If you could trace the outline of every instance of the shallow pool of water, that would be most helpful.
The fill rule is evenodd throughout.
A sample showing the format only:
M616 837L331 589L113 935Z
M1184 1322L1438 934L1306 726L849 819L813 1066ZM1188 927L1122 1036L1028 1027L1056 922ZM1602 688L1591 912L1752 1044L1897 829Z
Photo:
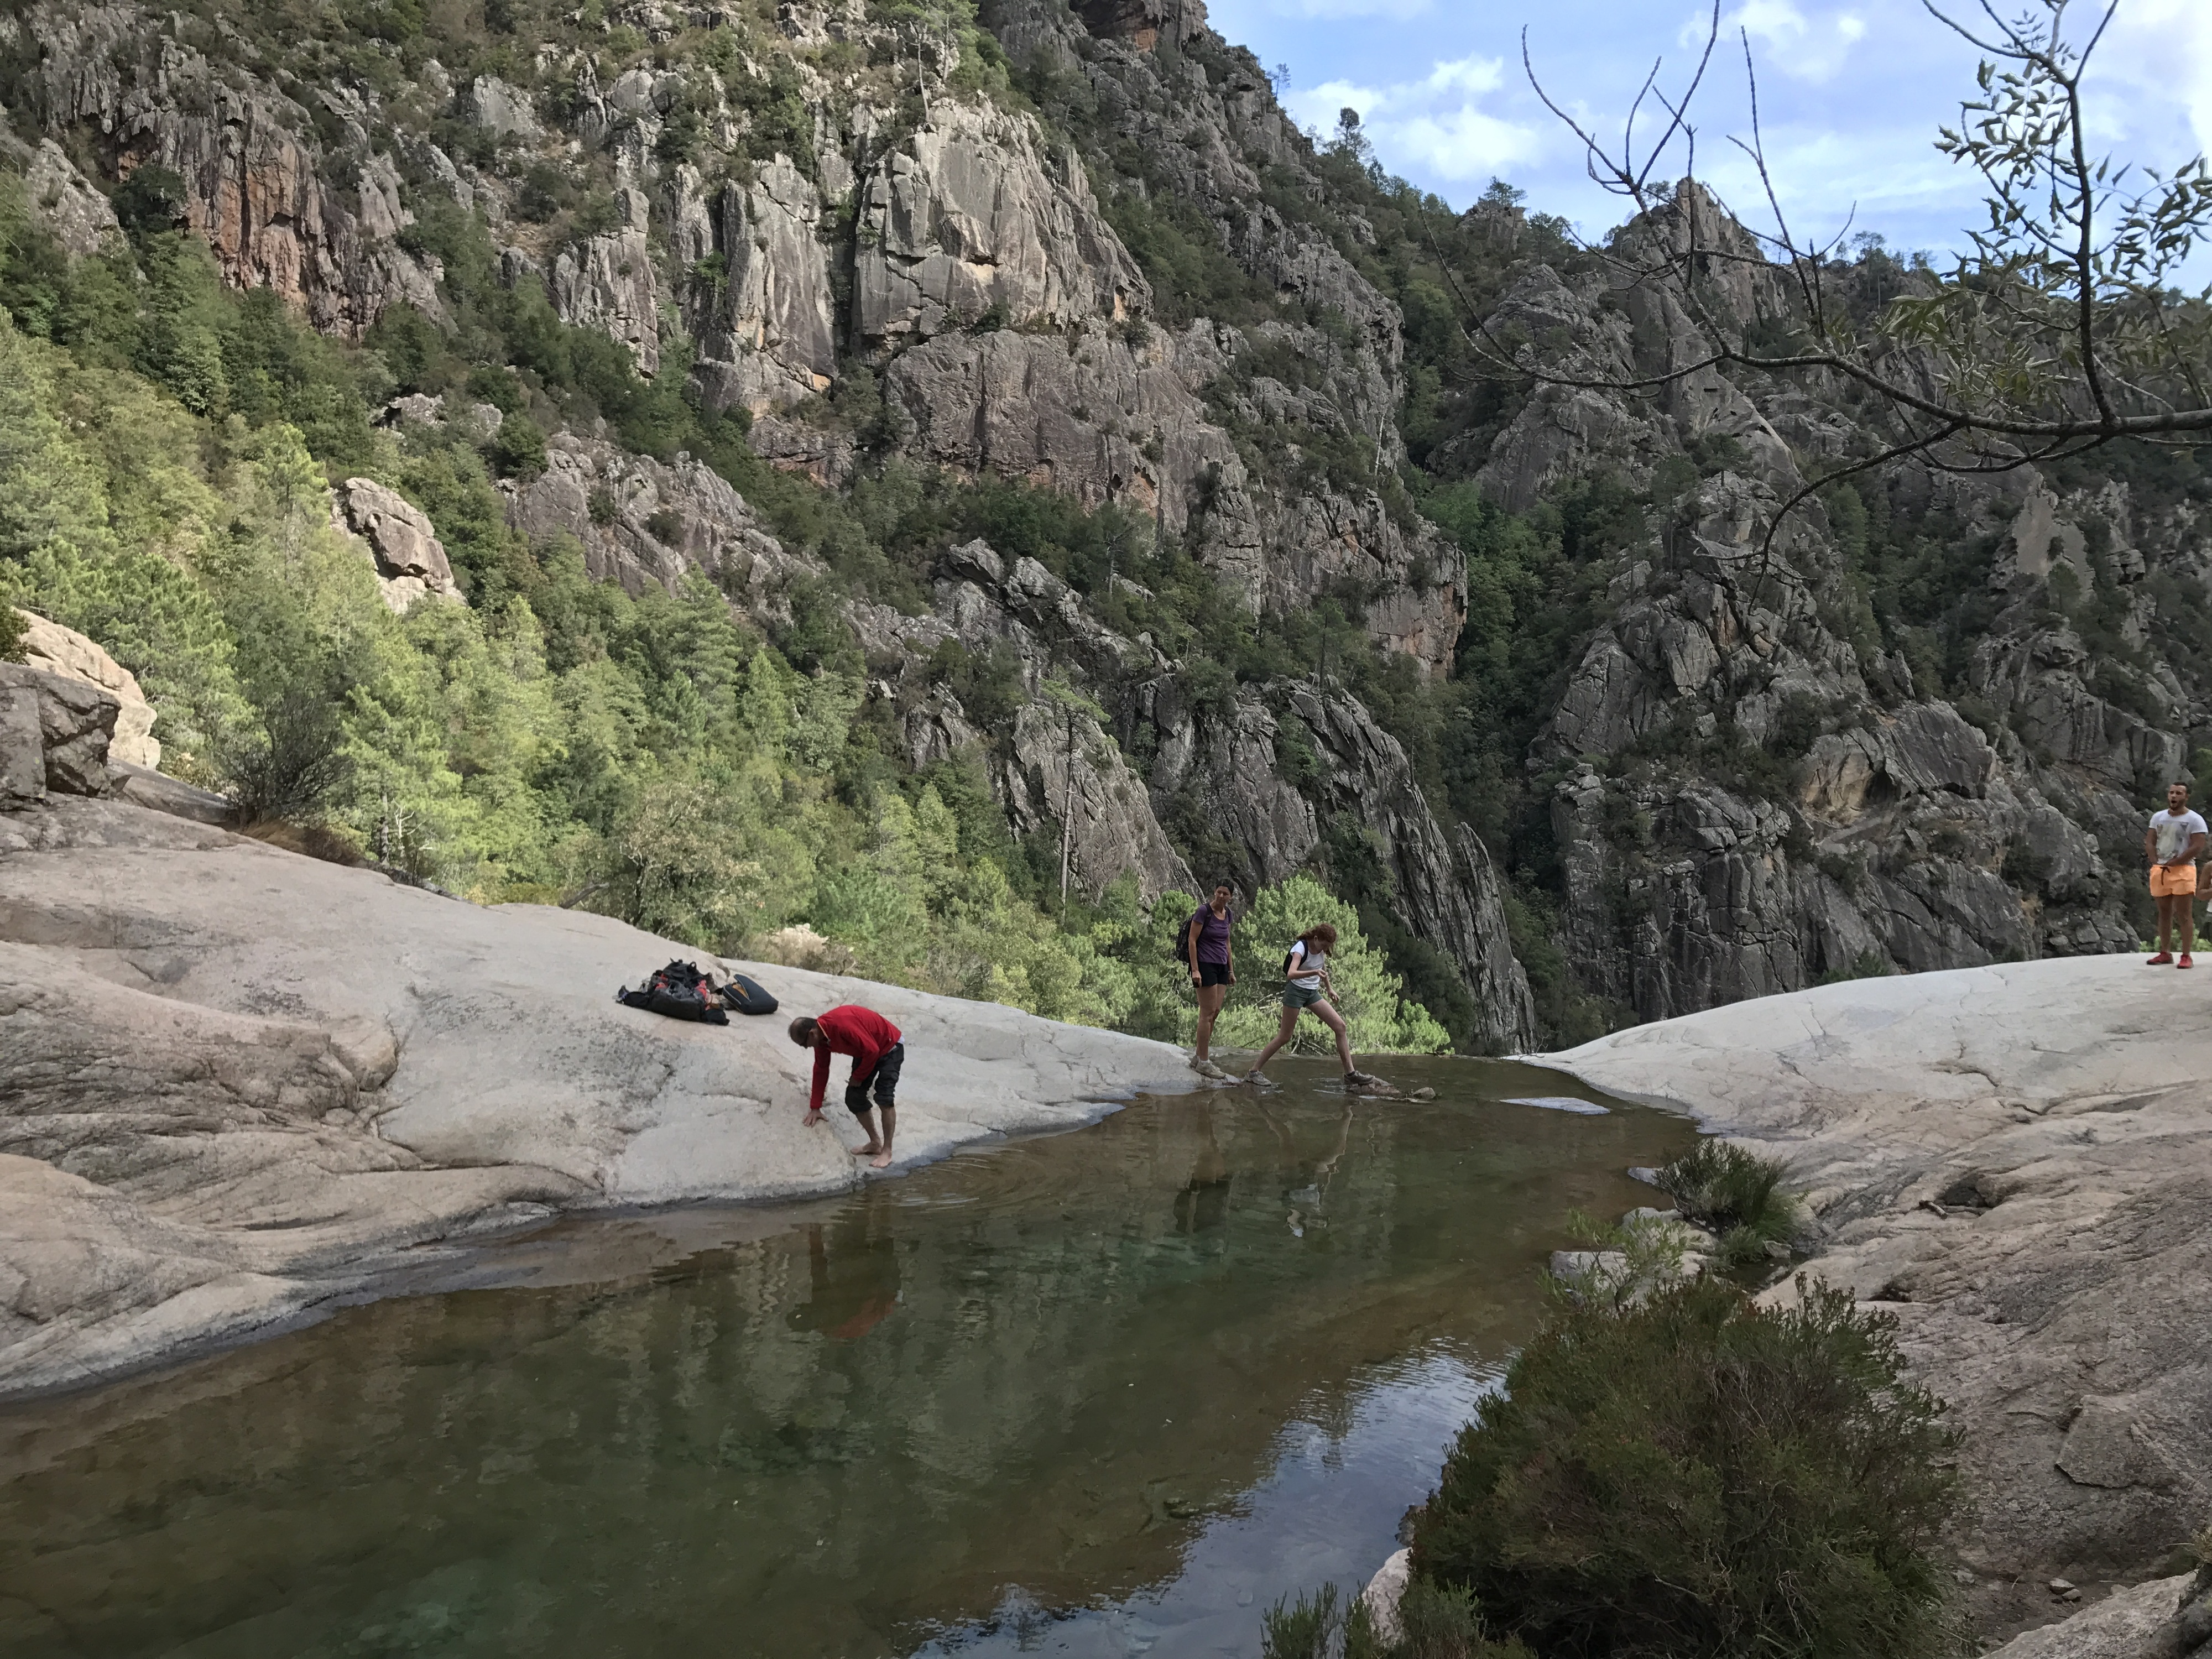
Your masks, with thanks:
M1540 1267L1576 1208L1609 1218L1650 1196L1622 1173L1687 1146L1688 1125L1632 1106L1591 1116L1509 1099L1572 1095L1556 1075L1498 1062L1396 1062L1392 1075L1440 1091L1419 1105L1349 1100L1313 1067L1285 1066L1282 1089L1141 1101L1081 1132L986 1146L835 1201L574 1221L481 1253L441 1289L349 1309L310 1330L98 1391L0 1409L0 1651L13 1659L170 1655L215 1659L356 1656L894 1656L916 1654L1256 1655L1261 1610L1288 1590L1372 1572L1407 1506L1426 1494L1449 1437L1540 1313Z

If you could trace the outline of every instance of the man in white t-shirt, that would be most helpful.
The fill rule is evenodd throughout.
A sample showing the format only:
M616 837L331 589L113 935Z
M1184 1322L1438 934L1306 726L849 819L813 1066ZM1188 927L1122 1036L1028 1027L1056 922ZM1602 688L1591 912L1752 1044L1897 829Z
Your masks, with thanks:
M2197 861L2207 846L2207 820L2188 806L2189 787L2179 782L2168 786L2166 808L2150 816L2145 840L2145 855L2150 865L2149 885L2157 904L2160 924L2159 951L2148 961L2148 965L2173 964L2172 936L2177 918L2182 939L2179 968L2191 968L2194 927L2193 907L2197 889Z

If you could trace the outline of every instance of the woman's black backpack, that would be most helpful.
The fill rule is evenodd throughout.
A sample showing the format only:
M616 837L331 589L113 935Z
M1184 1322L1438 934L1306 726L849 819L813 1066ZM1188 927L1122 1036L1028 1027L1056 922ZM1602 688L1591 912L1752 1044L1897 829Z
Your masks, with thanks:
M1173 959L1187 967L1193 966L1191 934L1192 929L1210 909L1210 905L1202 905L1186 919L1177 934L1173 953Z

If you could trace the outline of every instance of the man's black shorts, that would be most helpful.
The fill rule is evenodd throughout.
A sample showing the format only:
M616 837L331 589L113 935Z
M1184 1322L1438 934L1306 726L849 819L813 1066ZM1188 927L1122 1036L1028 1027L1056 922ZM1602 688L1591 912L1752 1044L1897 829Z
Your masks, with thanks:
M884 1055L871 1075L848 1086L844 1100L849 1110L858 1116L871 1109L870 1093L872 1090L875 1104L889 1109L895 1107L895 1092L903 1060L903 1042L896 1044Z
M1225 985L1231 982L1231 970L1228 964L1201 963L1197 965L1202 987L1210 987Z

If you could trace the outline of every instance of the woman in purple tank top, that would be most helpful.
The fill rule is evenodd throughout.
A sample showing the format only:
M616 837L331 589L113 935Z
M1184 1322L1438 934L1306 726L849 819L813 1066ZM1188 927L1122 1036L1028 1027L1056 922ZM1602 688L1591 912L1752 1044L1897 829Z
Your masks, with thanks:
M1232 938L1235 916L1230 907L1233 890L1225 884L1217 885L1208 903L1188 921L1185 951L1199 1011L1191 1067L1202 1075L1218 1078L1224 1075L1209 1058L1210 1036L1230 986L1234 983Z

